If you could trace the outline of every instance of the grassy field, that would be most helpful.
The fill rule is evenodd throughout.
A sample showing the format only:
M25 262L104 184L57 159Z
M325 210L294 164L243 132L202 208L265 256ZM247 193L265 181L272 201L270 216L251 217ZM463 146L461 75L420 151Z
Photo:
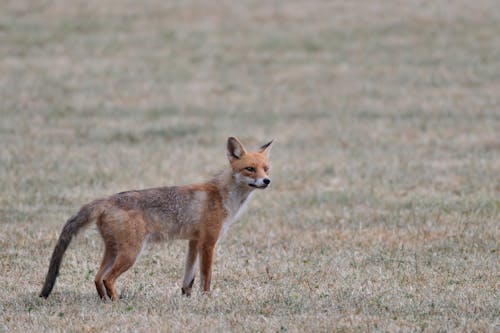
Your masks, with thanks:
M67 331L84 332L119 331L250 331L277 332L334 331L447 331L498 332L500 328L500 4L497 0L459 1L116 1L7 1L0 2L0 331ZM226 165L225 139L236 134L249 148L276 137L272 158L272 188L256 194L247 211L217 247L211 294L203 297L197 284L192 298L182 298L180 288L186 244L180 241L148 246L137 264L117 282L122 299L116 303L99 301L93 280L104 248L94 226L81 235L69 246L54 293L45 302L38 297L53 247L65 220L89 200L124 190L204 181Z

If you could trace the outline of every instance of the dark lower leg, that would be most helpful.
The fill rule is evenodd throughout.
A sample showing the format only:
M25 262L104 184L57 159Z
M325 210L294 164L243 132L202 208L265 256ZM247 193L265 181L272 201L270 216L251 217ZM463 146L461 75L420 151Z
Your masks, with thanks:
M183 282L181 290L183 295L190 296L192 288L194 282L196 261L197 263L198 250L197 246L198 242L194 240L189 241L188 252L186 258L185 268Z

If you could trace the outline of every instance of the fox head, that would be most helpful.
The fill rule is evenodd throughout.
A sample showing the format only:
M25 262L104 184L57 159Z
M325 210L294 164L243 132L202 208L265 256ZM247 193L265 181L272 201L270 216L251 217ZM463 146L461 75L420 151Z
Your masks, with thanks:
M252 152L247 152L239 140L234 137L229 137L227 143L227 154L234 177L237 182L241 184L260 189L264 189L272 182L268 174L269 170L269 165L268 160L270 148L273 141L268 142L259 148L258 151Z

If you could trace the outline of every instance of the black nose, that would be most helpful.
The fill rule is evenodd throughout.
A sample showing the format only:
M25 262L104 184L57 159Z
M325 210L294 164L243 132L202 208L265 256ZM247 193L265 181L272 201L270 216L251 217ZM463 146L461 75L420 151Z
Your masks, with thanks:
M263 181L265 185L269 185L271 181L269 178L265 178Z

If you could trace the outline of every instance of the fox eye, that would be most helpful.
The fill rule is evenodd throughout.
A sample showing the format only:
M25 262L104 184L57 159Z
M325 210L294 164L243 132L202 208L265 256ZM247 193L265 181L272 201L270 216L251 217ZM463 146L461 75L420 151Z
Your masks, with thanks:
M269 169L270 168L266 166L265 168L264 166L264 171L267 173Z
M255 172L255 168L253 167L247 167L244 169L250 172Z

